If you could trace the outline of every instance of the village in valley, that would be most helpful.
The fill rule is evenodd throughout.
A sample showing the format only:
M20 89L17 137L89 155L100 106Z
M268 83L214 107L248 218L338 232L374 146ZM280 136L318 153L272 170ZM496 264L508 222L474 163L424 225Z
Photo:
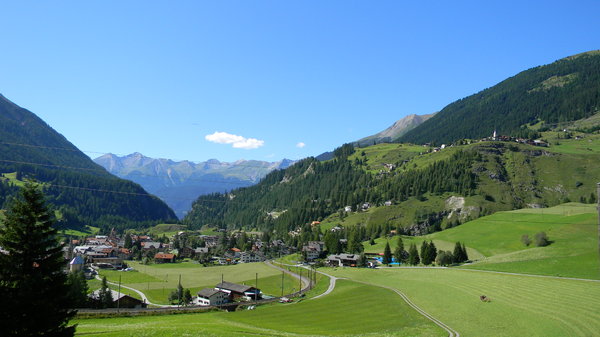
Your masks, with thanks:
M151 265L187 263L197 265L197 269L215 266L229 266L267 261L296 253L297 259L296 264L311 268L325 265L335 267L356 267L361 264L372 268L381 263L380 253L369 254L369 259L361 262L361 254L327 254L328 250L323 241L309 241L295 245L289 245L279 239L270 240L268 234L237 231L216 230L212 235L200 234L194 232L180 231L171 236L163 235L156 237L146 234L137 234L129 233L118 235L114 229L107 235L93 235L76 238L70 237L63 250L70 272L83 272L87 280L99 279L104 271L118 271L125 273L137 271L129 265L135 263L142 266ZM210 288L205 288L192 295L186 306L217 306L240 301L253 301L264 299L260 289L247 285L223 281ZM113 307L126 308L144 308L150 305L143 300L137 299L112 289ZM98 290L90 289L91 307L97 307L93 302L98 299ZM292 238L300 236L301 229L288 233ZM329 230L333 232L343 231L342 227L337 226ZM348 239L339 239L340 245L345 245ZM285 301L291 301L285 294L281 294ZM314 221L311 226L319 225L319 221Z

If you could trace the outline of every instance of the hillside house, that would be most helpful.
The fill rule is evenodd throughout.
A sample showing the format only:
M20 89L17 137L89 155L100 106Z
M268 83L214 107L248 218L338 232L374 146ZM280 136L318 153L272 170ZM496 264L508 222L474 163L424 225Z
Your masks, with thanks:
M175 256L174 254L166 253L156 253L154 257L155 263L173 263L175 260Z
M85 263L84 259L80 256L76 256L70 261L69 265L70 271L73 272L82 271Z
M197 297L194 302L194 304L205 306L214 306L223 304L228 302L228 294L222 291L216 289L210 288L206 288L201 290L197 293Z
M242 252L240 256L240 262L243 263L261 262L266 260L263 255L257 252Z
M146 308L147 304L140 300L125 294L112 290L110 290L112 295L113 303L113 307L128 308ZM100 288L89 295L92 302L96 302L99 301L99 296Z
M215 289L224 292L228 295L228 299L232 301L241 299L242 300L254 300L262 298L262 294L260 289L251 286L243 285L227 282L221 282L215 286Z
M359 255L355 254L339 254L337 255L329 255L327 258L327 265L330 266L335 267L339 267L348 266L353 267L357 266L359 257Z
M160 242L147 241L145 242L141 242L142 249L144 250L148 250L153 248L158 250L162 248L162 246Z

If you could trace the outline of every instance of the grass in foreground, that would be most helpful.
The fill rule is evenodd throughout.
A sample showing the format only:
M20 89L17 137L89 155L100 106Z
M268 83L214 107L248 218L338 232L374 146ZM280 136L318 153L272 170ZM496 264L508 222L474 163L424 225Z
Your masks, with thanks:
M339 336L445 336L444 331L409 307L398 295L387 289L341 280L333 293L322 298L282 305L276 304L233 313L217 312L163 316L117 318L103 319L81 319L73 322L78 324L77 334L90 336L244 336L256 334L270 336L324 335Z
M336 276L392 287L403 292L417 305L438 319L460 332L461 336L591 336L600 331L600 287L600 283L593 281L582 281L529 276L520 276L452 269L380 269L374 270L349 268L326 271ZM480 301L479 295L485 295L492 299L489 303Z

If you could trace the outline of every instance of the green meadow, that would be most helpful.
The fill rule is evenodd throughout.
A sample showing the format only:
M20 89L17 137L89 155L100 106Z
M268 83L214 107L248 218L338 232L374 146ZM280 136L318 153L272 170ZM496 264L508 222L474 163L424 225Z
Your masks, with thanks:
M101 276L106 276L109 281L117 283L120 277L123 285L142 291L152 303L163 304L168 304L167 298L171 291L176 289L181 275L181 283L184 288L189 288L193 294L204 288L213 287L222 280L255 286L258 274L258 286L265 295L281 295L282 272L277 270L262 263L252 263L224 266L204 267L198 263L185 262L170 264L158 264L144 265L133 261L127 262L135 270L130 272L103 270L99 271ZM299 282L285 273L283 280L284 293L291 293L298 290Z
M346 280L339 280L333 294L312 300L305 300L288 304L275 304L258 307L254 310L245 310L233 312L213 312L197 314L183 314L177 315L73 320L77 325L77 335L84 336L241 336L255 335L274 336L304 336L308 335L347 336L442 336L446 335L445 331L413 310L396 294L390 290L379 287L361 284Z
M351 268L338 268L327 271L336 276L378 285L388 286L401 291L411 299L416 305L459 332L461 336L594 336L600 331L600 282L553 278L547 277L502 274L490 272L455 269L401 268L394 269L384 268L372 270ZM485 295L490 298L491 302L482 302L478 296Z
M432 240L438 249L452 251L456 241L463 242L467 247L469 258L475 262L462 268L464 268L581 278L600 279L600 259L598 253L598 216L593 205L574 203L569 203L549 208L531 209L523 209L515 211L501 212L474 220L453 228L421 237L403 237L405 250L412 241L419 246L425 240ZM522 235L526 234L533 240L535 234L544 231L552 242L547 247L536 247L533 243L526 247L521 241ZM365 252L383 252L386 242L394 249L397 241L396 237L388 239L378 239L375 246L364 242Z

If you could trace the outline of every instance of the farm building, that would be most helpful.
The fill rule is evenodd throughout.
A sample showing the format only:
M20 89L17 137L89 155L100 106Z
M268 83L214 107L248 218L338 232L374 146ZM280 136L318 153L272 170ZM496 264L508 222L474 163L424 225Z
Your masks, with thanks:
M229 300L241 299L246 300L252 300L259 299L262 297L260 289L251 286L243 285L227 282L221 282L215 286L215 289L224 292L228 294Z
M128 308L146 308L147 304L140 300L125 294L112 290L110 290L113 301L113 307ZM92 301L98 301L100 289L98 289L90 294L89 296Z
M170 263L174 262L175 258L175 256L174 254L166 253L156 253L154 257L156 263Z
M196 304L203 306L209 306L220 305L226 303L228 299L228 294L222 291L216 289L208 288L200 290L197 294Z

